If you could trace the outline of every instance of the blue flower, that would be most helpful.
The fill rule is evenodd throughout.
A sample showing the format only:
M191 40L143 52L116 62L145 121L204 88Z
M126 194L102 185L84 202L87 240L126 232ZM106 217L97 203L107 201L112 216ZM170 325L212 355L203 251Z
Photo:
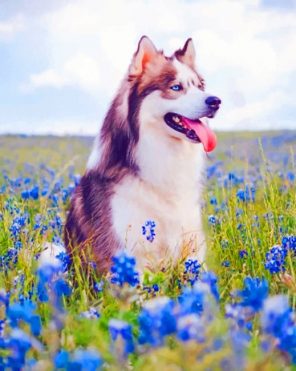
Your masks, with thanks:
M178 299L178 300L180 304L180 314L182 315L195 313L193 314L200 314L203 312L204 308L204 291L200 290L199 285L198 287L196 283L192 288L190 287L185 287L182 292Z
M291 250L292 252L296 253L296 237L295 235L292 235L288 236L284 236L282 239L282 247L285 249Z
M141 312L138 317L139 325L139 344L149 344L154 347L162 345L166 336L175 333L177 324L176 323L176 318L174 313L175 307L175 303L170 299L166 297L160 297L149 300L145 303Z
M62 349L55 355L54 360L54 364L55 368L62 368L66 369L69 361L70 357L68 352Z
M155 222L151 220L147 220L143 226L142 227L142 235L145 236L146 236L146 240L152 243L154 240L156 235L155 230L156 224Z
M36 305L29 300L24 300L22 304L18 303L11 304L7 309L6 313L12 327L17 327L19 323L19 320L22 320L30 325L31 330L33 335L38 336L40 335L42 326L40 317L35 313Z
M98 311L94 307L90 307L89 310L85 311L80 314L81 317L89 319L96 319L100 317L100 315Z
M129 354L134 352L134 345L132 333L132 329L131 325L123 321L116 319L111 319L109 322L109 332L114 346L117 341L121 346L123 343L123 349L118 349L116 350L122 352L121 357L125 357Z
M73 354L70 361L68 362L67 366L67 370L94 371L95 371L99 370L103 362L102 361L101 357L98 352L94 349L85 350L79 349L73 353Z
M209 216L208 217L208 222L213 225L214 225L218 224L218 220L216 216L215 215L211 215Z
M124 252L122 252L112 258L113 265L111 266L111 270L112 275L111 279L111 283L115 284L122 287L126 283L132 286L136 286L139 282L139 275L137 271L135 271L136 261L134 257L129 256Z
M219 302L220 297L218 289L217 280L217 279L216 275L212 272L208 271L209 272L203 272L201 276L201 281L209 286L211 294L213 295L217 302L218 300Z
M245 189L239 189L236 194L238 200L245 202L250 202L250 201L254 202L255 200L255 196L256 190L254 186L245 185Z
M287 249L282 247L283 246L276 245L271 248L266 254L265 268L270 271L271 274L282 272L285 270L285 261L287 253Z
M239 252L239 256L242 260L243 258L248 256L248 252L247 251L243 249L244 250L240 250Z
M177 336L181 341L186 342L190 340L194 340L198 342L204 342L205 340L205 328L203 322L199 316L195 314L188 314L188 315L180 317L178 320L177 325Z
M194 259L189 259L184 262L185 267L184 274L186 278L191 284L192 285L197 281L200 273L201 264L199 264L198 260Z
M263 279L247 277L244 280L244 289L237 292L237 296L241 298L240 305L245 307L247 306L251 308L256 312L262 308L264 300L268 297L268 283L266 279Z

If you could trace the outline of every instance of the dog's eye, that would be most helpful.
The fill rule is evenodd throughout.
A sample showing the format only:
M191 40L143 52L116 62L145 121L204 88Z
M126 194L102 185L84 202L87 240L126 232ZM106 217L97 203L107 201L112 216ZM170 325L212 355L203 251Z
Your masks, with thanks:
M183 89L182 85L178 84L176 84L170 87L170 89L172 89L174 91L181 91Z

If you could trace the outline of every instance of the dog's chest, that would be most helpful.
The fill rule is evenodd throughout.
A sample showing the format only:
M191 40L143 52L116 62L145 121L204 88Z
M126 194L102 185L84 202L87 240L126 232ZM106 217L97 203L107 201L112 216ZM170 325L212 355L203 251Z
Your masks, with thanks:
M143 177L128 177L116 186L111 202L114 231L120 240L122 246L137 257L138 264L144 267L149 265L149 261L175 260L180 257L182 245L191 239L196 232L201 229L200 210L199 204L201 193L199 169L192 164L175 163L173 169L167 164L161 167L156 161L153 167L148 165L144 168L149 174L150 180L154 179L154 183L147 179L148 173L142 172ZM155 237L152 242L149 237L151 233L149 225L144 235L142 226L149 220L155 222ZM199 163L200 171L202 168L201 163ZM155 262L150 263L155 266Z

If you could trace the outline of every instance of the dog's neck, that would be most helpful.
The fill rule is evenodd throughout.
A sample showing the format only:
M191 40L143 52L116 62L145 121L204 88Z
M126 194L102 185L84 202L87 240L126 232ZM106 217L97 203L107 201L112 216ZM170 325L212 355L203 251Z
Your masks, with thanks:
M139 175L142 180L149 184L166 193L179 194L179 195L194 192L201 181L201 176L204 169L204 163L205 155L201 144L197 144L181 139L171 137L164 132L160 125L166 124L159 122L143 126L140 130L139 142L138 142L135 153L136 162L139 168Z

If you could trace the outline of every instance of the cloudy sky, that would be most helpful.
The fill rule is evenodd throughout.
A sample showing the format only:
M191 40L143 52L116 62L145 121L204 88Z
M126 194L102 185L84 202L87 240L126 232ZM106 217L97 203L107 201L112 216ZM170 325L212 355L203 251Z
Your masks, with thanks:
M98 130L102 119L136 48L138 40L143 34L148 35L160 49L169 54L183 45L187 37L193 37L197 53L197 66L206 79L208 91L222 98L223 108L212 124L214 128L223 130L296 128L296 91L296 0L96 0L0 0L0 132L76 134L95 134Z

